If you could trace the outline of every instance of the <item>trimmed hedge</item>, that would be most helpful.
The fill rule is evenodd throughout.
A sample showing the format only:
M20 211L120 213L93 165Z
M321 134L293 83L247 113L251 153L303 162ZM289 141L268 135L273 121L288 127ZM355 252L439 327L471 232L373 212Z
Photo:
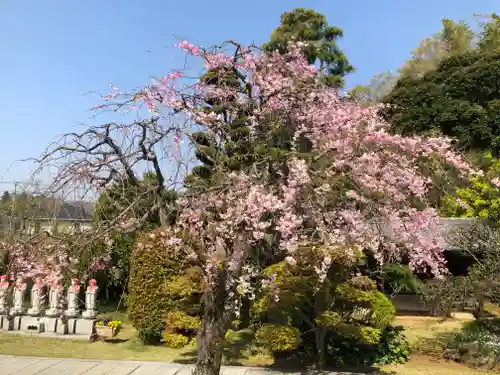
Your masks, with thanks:
M157 343L161 341L166 326L168 312L181 310L193 315L199 314L200 288L200 272L188 262L186 254L167 245L168 235L159 229L141 236L134 247L131 263L129 286L128 313L133 325L137 330L139 339L145 344Z

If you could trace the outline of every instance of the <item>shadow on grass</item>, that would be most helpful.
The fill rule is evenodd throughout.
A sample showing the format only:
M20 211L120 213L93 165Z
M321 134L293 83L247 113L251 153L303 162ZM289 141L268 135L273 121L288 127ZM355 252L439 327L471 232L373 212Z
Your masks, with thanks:
M109 339L105 339L104 342L112 344L118 344L128 342L130 341L130 338L113 338Z
M382 371L378 368L369 366L363 367L326 368L325 370L320 371L313 368L311 359L304 356L292 355L272 359L268 354L263 352L263 349L256 346L253 342L253 335L251 331L247 330L235 332L228 338L228 342L223 346L223 365L230 366L246 366L284 373L289 373L309 375L314 374L324 374L336 371L364 374L370 374L391 375L396 373L392 372ZM175 360L176 363L185 364L195 364L197 356L197 352L194 347L192 350L182 353L182 358ZM263 359L266 355L269 364L262 363L259 359Z

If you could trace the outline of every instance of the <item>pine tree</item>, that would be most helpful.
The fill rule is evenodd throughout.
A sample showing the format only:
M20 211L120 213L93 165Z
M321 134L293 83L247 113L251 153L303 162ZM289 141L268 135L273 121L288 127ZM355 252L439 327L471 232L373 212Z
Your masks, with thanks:
M306 43L302 51L310 64L318 63L324 72L322 78L325 84L339 88L344 86L344 76L354 70L346 57L337 44L337 40L343 37L343 30L337 27L329 26L325 16L311 9L298 8L282 14L280 24L272 33L270 37L270 41L263 46L263 49L268 52L278 51L284 54L287 50L288 43L293 41Z

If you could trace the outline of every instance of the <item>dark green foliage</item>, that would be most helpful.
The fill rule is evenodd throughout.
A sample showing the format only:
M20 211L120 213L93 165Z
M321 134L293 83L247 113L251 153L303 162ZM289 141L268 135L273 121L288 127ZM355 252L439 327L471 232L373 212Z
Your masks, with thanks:
M410 267L406 265L389 263L383 266L381 272L381 277L385 287L391 294L404 293L417 293L420 289L422 284L418 277L414 275Z
M165 234L160 231L154 231L139 238L133 251L130 272L128 307L128 313L133 325L137 329L139 338L146 343L160 342L166 326L168 312L180 310L193 314L199 313L200 272L186 261L186 254L174 251L164 244Z
M327 356L330 365L341 367L344 366L364 366L381 365L399 363L404 363L409 359L410 351L410 346L404 335L404 328L399 326L388 326L382 333L381 337L379 342L373 345L367 345L358 341L350 340L346 340L345 337L332 333L327 340Z
M8 203L11 199L11 196L9 192L8 191L4 191L1 198L1 203L4 204Z
M158 198L162 200L168 208L177 197L177 193L173 190L168 190L159 192L158 188L158 180L154 173L148 172L143 175L142 180L132 181L117 181L109 185L100 196L95 206L93 219L98 224L105 224L113 221L126 210L126 215L121 219L133 218L140 219L146 223L142 226L146 229L150 229L158 227L161 223L159 209L153 210ZM176 214L173 209L166 213L168 221L173 221Z
M289 12L282 14L280 25L271 34L270 41L263 46L264 50L270 52L277 51L281 53L285 53L289 42L304 42L305 45L302 50L309 63L313 64L319 61L320 67L324 69L324 74L322 78L325 84L335 87L343 87L344 83L344 76L353 70L346 57L337 44L337 40L343 36L343 32L341 28L329 26L325 16L310 9L297 8Z
M214 113L220 116L220 123L218 127L219 140L211 133L206 131L194 133L192 137L192 142L195 147L195 155L200 163L192 169L191 173L186 179L186 183L192 190L205 188L217 180L217 175L222 170L236 170L253 162L252 147L248 135L248 120L245 114L245 108L237 103L236 96L226 96L223 101L215 97L205 99L205 109L207 113ZM234 90L235 94L239 92L243 92L246 88L237 70L232 65L210 70L200 77L200 84L228 90Z
M399 80L393 90L383 101L391 106L382 110L383 116L392 124L394 131L403 134L442 134L447 136L456 137L458 148L466 150L492 150L495 155L500 151L500 115L498 110L500 101L500 53L483 54L476 52L470 52L465 54L450 57L442 61L438 66L437 70L428 72L421 78L404 77Z

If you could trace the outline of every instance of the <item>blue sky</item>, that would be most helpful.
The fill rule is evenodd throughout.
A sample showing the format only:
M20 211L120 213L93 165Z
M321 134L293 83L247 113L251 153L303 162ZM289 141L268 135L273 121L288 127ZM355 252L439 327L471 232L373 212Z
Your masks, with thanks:
M335 1L331 0L257 0L245 2L224 0L205 1L131 0L0 0L0 105L2 109L0 141L0 181L25 180L29 178L28 166L20 164L10 167L12 162L19 159L39 155L47 144L59 133L67 131L76 123L89 121L88 107L98 102L97 98L83 94L92 90L106 92L108 82L113 82L121 89L129 89L149 83L149 76L163 74L182 67L184 63L182 55L171 46L180 39L207 46L229 39L260 44L266 41L272 29L278 25L280 14L296 7L312 8L326 15L330 24L344 28L345 36L340 44L357 71L347 79L348 86L369 81L372 76L380 72L397 69L409 56L410 51L417 46L420 40L439 30L441 17L471 20L473 13L500 12L500 3L496 0L424 0L414 1L392 0Z

